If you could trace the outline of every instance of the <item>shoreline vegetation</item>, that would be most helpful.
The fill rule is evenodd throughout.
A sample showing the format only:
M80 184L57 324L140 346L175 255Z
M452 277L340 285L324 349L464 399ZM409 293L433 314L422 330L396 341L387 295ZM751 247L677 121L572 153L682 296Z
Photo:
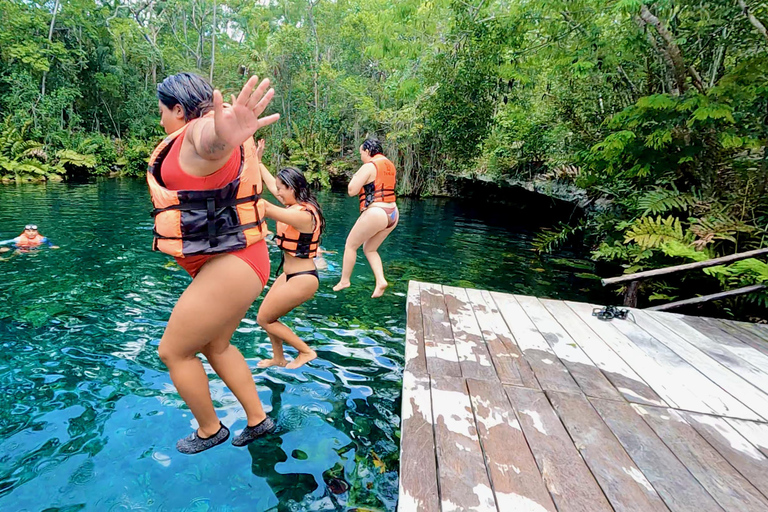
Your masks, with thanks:
M0 0L0 180L79 179L90 176L143 175L148 154L161 135L154 87L164 77L182 70L198 72L227 93L239 88L247 75L271 77L277 93L271 107L282 120L263 132L271 167L298 166L312 185L323 189L357 169L356 146L369 135L376 135L399 170L399 194L415 196L457 195L488 182L516 186L577 202L585 212L537 235L536 247L542 254L568 243L590 248L593 259L622 267L626 274L762 248L768 243L768 30L768 6L748 0L730 2L558 0L546 3L448 0L359 1L281 0L254 3L243 0L118 0L109 4L69 0L36 1ZM768 264L753 258L673 279L644 282L638 291L641 306L768 282ZM718 313L764 318L768 293L761 291L717 303Z

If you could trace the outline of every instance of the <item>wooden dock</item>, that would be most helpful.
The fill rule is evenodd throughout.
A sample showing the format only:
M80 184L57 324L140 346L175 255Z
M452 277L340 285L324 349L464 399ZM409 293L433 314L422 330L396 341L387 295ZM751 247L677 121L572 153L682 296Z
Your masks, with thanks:
M768 512L768 326L635 310L627 320L604 321L592 316L593 305L413 282L409 284L403 384L399 511L576 512L626 511Z

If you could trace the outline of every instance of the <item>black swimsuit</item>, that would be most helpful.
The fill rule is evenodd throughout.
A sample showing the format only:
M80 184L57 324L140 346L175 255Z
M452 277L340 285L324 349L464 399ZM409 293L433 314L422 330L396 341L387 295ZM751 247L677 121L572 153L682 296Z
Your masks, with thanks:
M292 278L296 276L303 275L312 275L319 280L319 276L317 271L318 270L314 269L312 270L302 271L289 274L286 274L286 282Z

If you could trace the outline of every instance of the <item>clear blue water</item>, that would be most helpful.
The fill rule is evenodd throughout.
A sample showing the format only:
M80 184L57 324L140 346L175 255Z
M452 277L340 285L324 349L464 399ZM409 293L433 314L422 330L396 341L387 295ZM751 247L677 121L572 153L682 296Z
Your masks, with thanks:
M255 322L259 301L252 307L233 339L250 364L267 412L279 421L279 431L241 450L226 444L194 457L177 454L174 442L193 428L192 417L180 399L155 351L168 316L190 278L164 254L150 252L150 206L143 180L106 180L87 184L10 185L0 187L0 240L15 237L26 222L33 222L62 249L0 257L0 315L0 511L128 511L395 510L397 501L400 397L407 280L414 279L553 297L600 300L599 282L589 278L590 263L570 255L540 259L530 250L531 230L554 215L545 202L508 207L446 200L400 200L401 225L381 249L391 287L382 299L371 301L373 278L361 252L352 287L339 295L330 290L339 275L341 254L327 256L334 269L322 275L320 292L285 320L318 351L319 359L299 370L257 369L256 362L270 354L268 339ZM329 222L323 245L330 250L342 250L345 236L357 217L356 200L334 192L319 195ZM222 421L237 431L245 426L245 415L230 392L210 370L212 394ZM273 266L280 256L272 247Z

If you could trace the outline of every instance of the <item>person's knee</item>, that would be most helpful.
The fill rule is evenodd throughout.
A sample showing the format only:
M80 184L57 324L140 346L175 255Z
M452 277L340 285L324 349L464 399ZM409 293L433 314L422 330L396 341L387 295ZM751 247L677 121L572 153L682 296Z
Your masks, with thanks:
M268 330L270 325L275 321L274 319L267 315L260 312L257 316L257 321L258 325L262 327L263 329Z
M161 340L161 342L158 347L158 355L161 360L166 366L170 366L174 362L182 358L178 351L173 349L170 344Z
M201 351L203 354L209 361L218 357L225 353L230 346L228 339L226 343L210 343L204 347Z

